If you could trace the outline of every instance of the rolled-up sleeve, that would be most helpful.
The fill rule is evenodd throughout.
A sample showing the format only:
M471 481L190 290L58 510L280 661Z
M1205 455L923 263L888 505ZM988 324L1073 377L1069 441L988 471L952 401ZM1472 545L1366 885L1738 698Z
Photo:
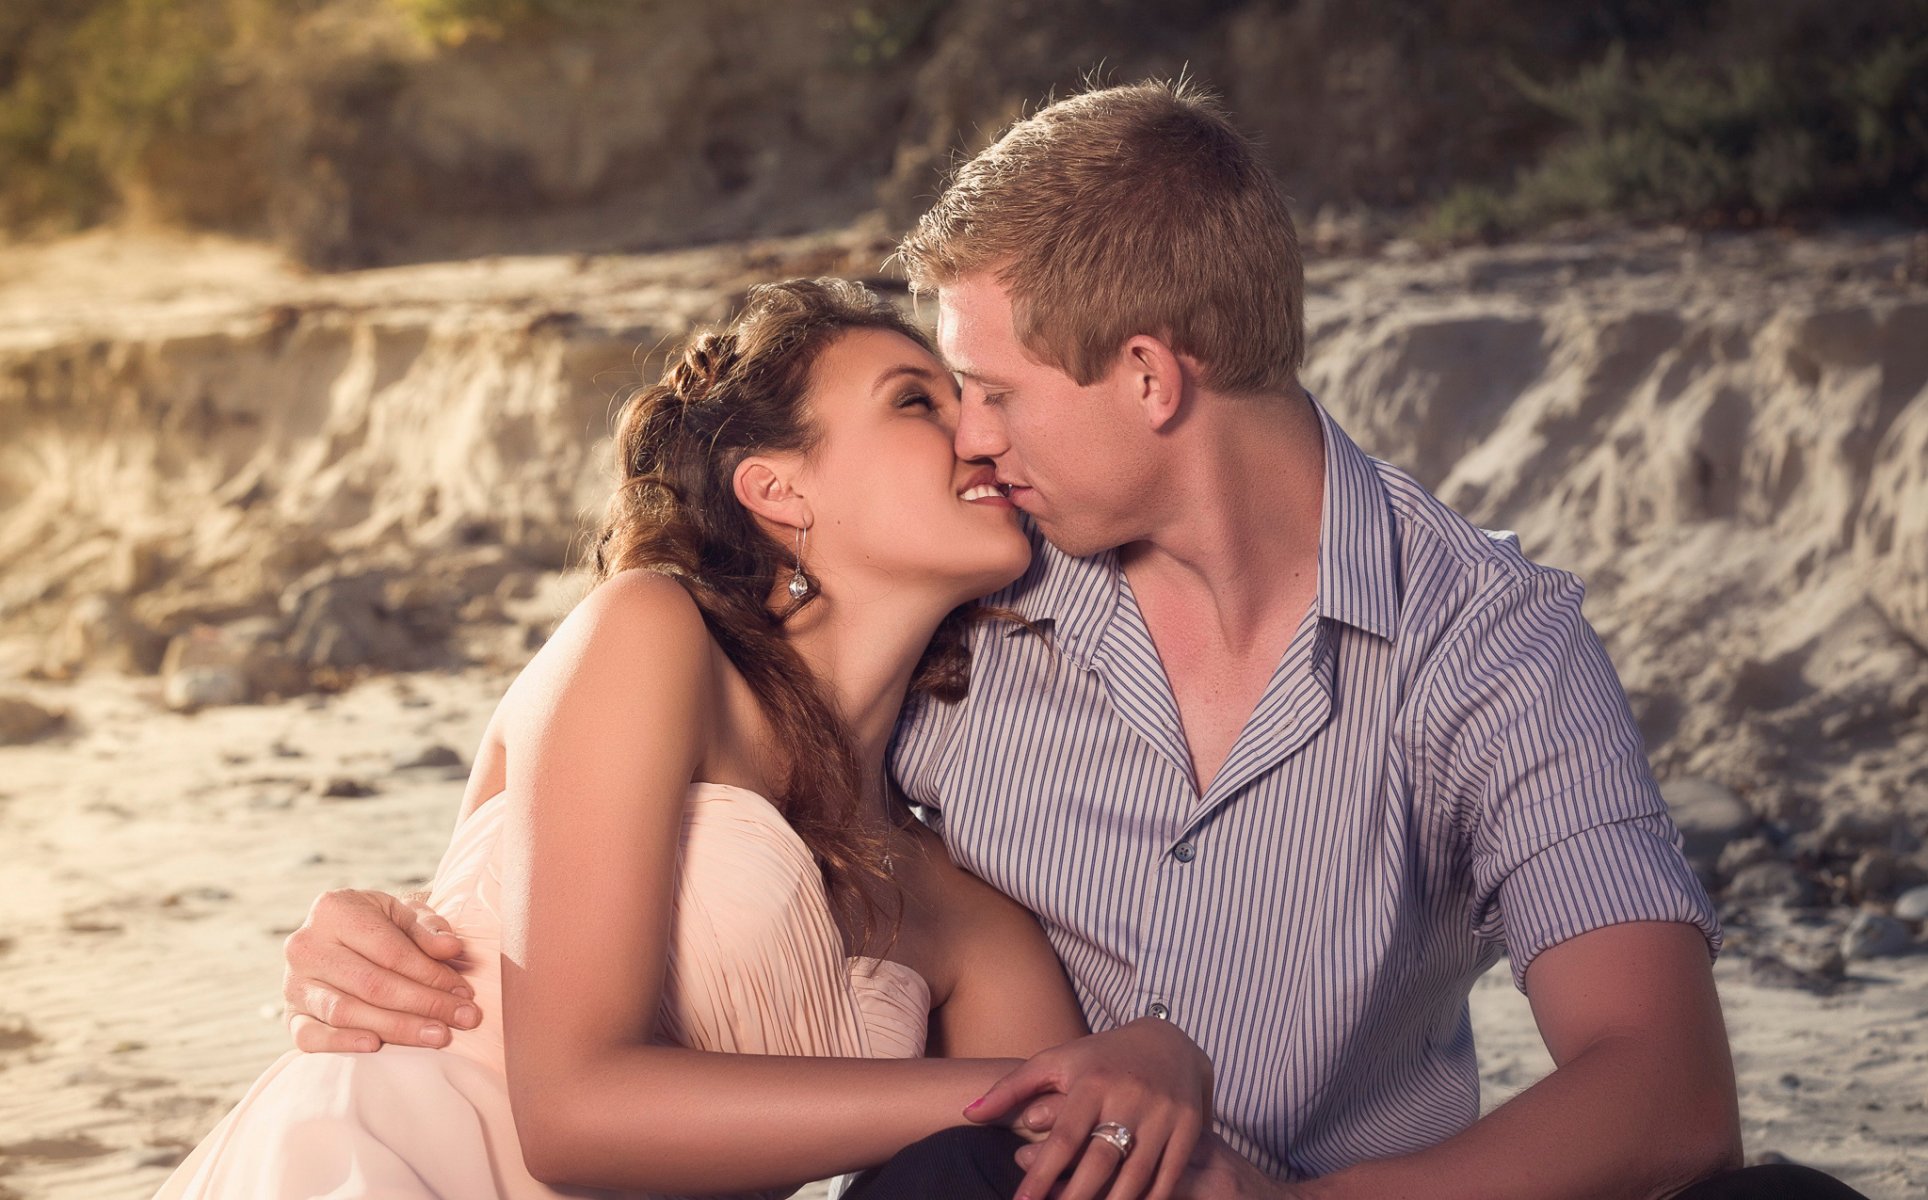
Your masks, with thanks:
M1569 573L1534 566L1496 586L1445 644L1424 692L1430 772L1463 841L1471 885L1468 919L1476 937L1505 940L1516 986L1525 991L1525 970L1543 950L1594 929L1638 920L1696 924L1715 954L1720 944L1719 921L1708 896L1679 850L1680 840L1653 778L1627 700L1602 644L1582 614L1583 586Z

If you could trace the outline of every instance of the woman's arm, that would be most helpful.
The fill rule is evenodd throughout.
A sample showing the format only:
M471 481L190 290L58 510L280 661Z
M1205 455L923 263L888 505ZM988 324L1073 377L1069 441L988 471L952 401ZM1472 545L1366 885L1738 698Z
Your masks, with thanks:
M527 1167L544 1181L676 1193L752 1190L790 1184L882 1162L902 1146L960 1121L960 1110L1012 1065L994 1061L877 1061L714 1054L649 1044L664 981L686 791L701 762L710 704L711 643L697 607L673 580L637 572L606 582L567 620L504 705L510 851L505 890L502 1015L511 1101Z
M942 913L950 988L933 1013L930 1054L956 1058L1028 1058L1043 1050L1085 1036L1089 1031L1063 967L1034 917L1018 903L948 862L935 867L943 881L933 891Z

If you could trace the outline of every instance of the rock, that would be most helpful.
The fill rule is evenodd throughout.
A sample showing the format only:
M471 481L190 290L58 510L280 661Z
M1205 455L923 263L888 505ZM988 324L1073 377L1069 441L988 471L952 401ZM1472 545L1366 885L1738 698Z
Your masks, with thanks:
M307 675L279 646L280 623L273 618L259 617L241 619L221 626L199 625L171 640L161 665L168 707L184 709L244 703L249 700L297 694L308 689Z
M41 1041L41 1037L23 1018L0 1017L0 1052L21 1049L31 1046Z
M90 666L100 666L130 674L151 674L157 669L166 643L159 634L132 616L122 599L99 594L85 597L70 609L54 642L48 669L56 677L64 677Z
M387 577L378 571L349 576L310 575L289 588L282 596L282 608L293 620L288 642L289 653L305 666L337 669L367 665L402 667L413 661L414 644L403 624L395 619L385 596Z
M496 587L494 595L498 602L505 604L529 600L537 594L541 581L539 573L529 570L523 569L510 571L501 578Z
M1836 990L1845 978L1845 962L1836 951L1812 966L1797 964L1773 953L1759 953L1748 959L1748 978L1750 982L1768 987L1801 989L1819 995L1827 995Z
M1928 886L1920 886L1909 889L1896 898L1893 907L1893 915L1900 920L1919 923L1928 921Z
M280 698L306 693L312 685L306 671L285 649L282 640L287 628L280 618L259 616L232 621L220 627L222 637L237 658L248 679L251 694L257 699Z
M1856 902L1885 899L1895 890L1897 864L1894 856L1886 850L1875 849L1864 852L1856 861L1849 874L1850 890Z
M1851 961L1893 956L1904 953L1912 948L1913 938L1907 926L1895 918L1863 910L1854 916L1842 938L1841 949L1843 956Z
M466 624L487 624L500 623L508 620L507 614L500 602L493 595L485 594L472 597L463 603L458 613L459 620Z
M382 606L401 626L412 645L436 645L446 640L456 624L460 608L468 597L456 579L438 576L391 579L382 590Z
M1725 894L1730 899L1776 902L1798 907L1813 903L1812 885L1792 865L1777 861L1764 861L1745 867L1729 881Z
M1718 866L1719 876L1724 879L1731 879L1744 868L1758 863L1772 860L1774 856L1773 844L1765 837L1756 835L1731 842L1720 851Z
M415 750L401 753L394 758L392 765L397 770L432 768L466 767L461 755L452 748L439 743L427 745Z
M65 714L22 698L0 696L0 746L26 744L37 740L55 731L65 723Z
M108 586L121 595L130 596L146 591L158 581L162 573L164 558L160 543L150 539L134 539L118 542L110 555L108 563Z
M1689 778L1670 781L1662 786L1662 795L1676 824L1683 833L1683 852L1690 861L1711 866L1716 862L1727 844L1752 833L1756 824L1754 816L1740 797L1726 787L1708 780Z
M156 1148L143 1152L136 1160L136 1167L158 1169L175 1167L184 1160L191 1147L183 1147L169 1146Z
M1817 831L1822 852L1831 857L1852 860L1868 849L1891 849L1895 840L1896 824L1891 816L1837 807L1827 813Z
M246 675L238 667L223 665L183 667L167 675L163 685L162 701L171 710L190 713L204 708L243 704L250 698Z
M321 781L316 788L319 796L324 799L355 799L368 797L376 794L378 789L367 782L349 777L337 776Z

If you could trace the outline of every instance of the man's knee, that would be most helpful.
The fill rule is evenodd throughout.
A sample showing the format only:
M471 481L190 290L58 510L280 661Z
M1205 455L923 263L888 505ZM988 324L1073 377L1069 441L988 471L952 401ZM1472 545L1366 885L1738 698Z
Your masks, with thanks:
M1774 1164L1743 1169L1718 1176L1691 1187L1677 1196L1675 1200L1867 1200L1862 1194L1818 1170L1794 1164Z
M1012 1157L1023 1141L1005 1128L960 1126L943 1130L905 1148L884 1165L862 1175L845 1195L847 1200L894 1200L898 1197L927 1197L945 1200L1007 1200L1024 1176Z

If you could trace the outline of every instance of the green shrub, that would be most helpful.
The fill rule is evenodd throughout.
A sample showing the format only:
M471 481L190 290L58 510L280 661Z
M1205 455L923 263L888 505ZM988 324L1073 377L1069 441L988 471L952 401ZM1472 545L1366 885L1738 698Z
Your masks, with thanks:
M192 128L199 105L218 83L222 56L232 42L239 13L274 0L96 0L72 4L45 4L19 24L0 31L0 188L0 224L72 226L99 219L113 206L115 178L128 170L157 139Z
M946 6L947 0L880 0L872 3L858 3L852 6L846 18L848 45L845 56L850 65L861 68L880 67L898 60L925 35Z
M619 0L393 0L421 32L438 42L455 45L472 38L498 39L515 32L541 28L578 26L600 21L637 5Z
M1434 206L1421 223L1421 233L1435 240L1462 241L1530 228L1568 217L1599 216L1706 224L1746 224L1810 212L1869 210L1916 217L1928 212L1928 31L1890 36L1840 57L1784 51L1718 64L1684 52L1636 65L1621 46L1563 79L1544 84L1513 68L1507 72L1523 96L1567 125L1568 131L1502 189L1459 187Z

